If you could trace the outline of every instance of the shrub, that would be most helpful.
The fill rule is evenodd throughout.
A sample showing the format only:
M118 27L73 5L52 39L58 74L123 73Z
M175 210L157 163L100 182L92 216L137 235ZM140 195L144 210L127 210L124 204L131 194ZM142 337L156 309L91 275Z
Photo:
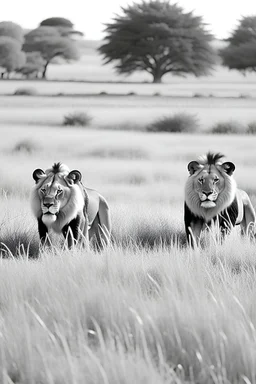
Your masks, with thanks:
M193 97L196 98L201 98L205 97L204 94L200 93L194 93Z
M235 134L244 133L244 127L240 123L230 120L232 121L222 122L217 123L210 129L210 133L217 134Z
M65 116L64 117L63 125L68 126L88 126L90 123L92 119L92 117L86 113L84 112L73 112L75 113L71 113Z
M128 95L126 96L134 96L138 94L135 92L130 92L126 94Z
M152 95L156 97L162 96L161 95L161 93L160 92L156 92Z
M32 152L38 151L40 148L37 144L29 140L24 140L19 142L18 142L13 149L14 152L33 153Z
M241 95L240 93L238 97L242 99L247 99L252 97L251 94L247 93L241 93Z
M38 94L37 90L35 88L31 87L20 87L22 88L18 88L14 93L14 95L15 95L22 96L20 95L29 96L34 96Z
M199 126L197 117L194 115L183 113L177 113L172 116L166 117L165 117L158 119L151 124L146 127L147 132L178 132L189 133L197 131L197 130Z
M253 122L248 123L247 130L246 132L249 134L256 134L256 121L251 121Z

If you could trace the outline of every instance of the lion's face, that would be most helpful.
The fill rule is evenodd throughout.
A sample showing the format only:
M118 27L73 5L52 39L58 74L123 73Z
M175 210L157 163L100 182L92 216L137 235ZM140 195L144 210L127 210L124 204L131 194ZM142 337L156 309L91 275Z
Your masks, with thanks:
M202 171L195 175L194 180L193 178L194 189L198 195L201 202L201 207L206 208L211 208L216 206L216 202L220 193L225 189L225 179L218 170L213 166L210 172L204 169Z
M38 189L38 193L41 204L41 208L43 215L42 219L45 224L50 222L54 222L56 220L57 216L60 211L67 203L69 199L71 193L70 188L66 185L64 185L63 179L55 177L56 181L55 179L52 183L52 180L47 181Z
M33 193L32 208L36 216L37 217L41 217L44 224L49 227L60 218L60 213L64 214L67 210L69 206L76 205L72 209L75 213L83 207L83 197L77 184L81 179L81 173L78 171L67 171L63 166L60 172L56 173L49 171L44 172L40 169L34 170L33 177L36 182L36 185Z
M235 168L234 164L230 162L226 162L222 164L201 164L197 161L193 161L188 164L188 168L190 175L186 184L186 200L188 205L193 212L199 215L206 215L207 210L214 212L219 209L221 209L233 199L234 199L235 189L235 183L232 177L231 177Z

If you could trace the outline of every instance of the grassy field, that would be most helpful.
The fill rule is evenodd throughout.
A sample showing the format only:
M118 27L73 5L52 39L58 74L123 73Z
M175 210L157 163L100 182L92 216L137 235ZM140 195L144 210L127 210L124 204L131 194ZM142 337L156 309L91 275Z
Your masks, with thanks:
M130 126L130 128L136 129L136 125L144 125L150 123L155 119L160 117L172 115L177 112L183 112L196 115L199 121L202 130L206 130L215 123L232 120L242 123L247 123L251 121L256 121L256 98L206 98L133 96L124 97L116 96L59 97L45 97L41 96L33 97L24 97L0 96L0 115L2 124L23 125L38 125L47 127L49 125L61 125L63 121L63 117L68 114L77 111L86 112L93 118L92 122L92 126L96 128L120 128L120 126Z
M188 98L130 97L20 97L0 96L0 238L2 255L10 258L0 259L0 383L39 384L133 384L199 383L203 384L256 383L256 311L255 306L256 282L255 243L240 238L238 229L221 245L211 239L208 248L192 250L184 245L183 210L183 194L188 162L209 150L222 152L236 164L235 177L239 186L247 191L256 207L256 180L254 176L256 159L256 137L243 135L225 136L197 134L161 134L105 129L111 125L144 124L156 117L179 111L196 113L204 130L214 122L232 118L244 122L255 119L255 99ZM61 249L56 238L56 248L39 253L36 223L30 211L29 196L33 184L32 173L35 168L47 168L58 160L82 172L84 184L100 191L107 199L111 207L113 224L113 245L100 254L79 249L68 251ZM91 128L62 127L61 123L64 115L75 110L88 111L94 118Z

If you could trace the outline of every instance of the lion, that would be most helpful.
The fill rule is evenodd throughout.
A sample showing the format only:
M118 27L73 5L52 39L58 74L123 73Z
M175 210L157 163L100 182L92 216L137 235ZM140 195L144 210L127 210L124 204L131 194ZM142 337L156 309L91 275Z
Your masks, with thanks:
M40 239L42 244L50 243L48 234L49 230L59 234L63 234L70 248L79 241L84 240L86 244L92 239L97 248L101 248L110 243L111 224L109 207L105 199L97 191L88 188L83 185L81 180L82 178L80 171L76 170L70 171L68 167L61 163L55 163L52 167L44 171L41 169L36 169L33 173L33 178L36 183L31 194L31 205L33 213L38 222L38 230Z
M213 223L216 223L222 238L236 225L240 225L242 234L247 234L254 235L255 223L255 211L248 195L246 192L237 188L236 183L233 177L235 166L232 162L221 162L224 156L220 153L213 154L209 152L197 161L191 161L188 165L189 176L185 186L185 193L184 216L186 234L188 242L194 245L194 242L198 243L202 231Z

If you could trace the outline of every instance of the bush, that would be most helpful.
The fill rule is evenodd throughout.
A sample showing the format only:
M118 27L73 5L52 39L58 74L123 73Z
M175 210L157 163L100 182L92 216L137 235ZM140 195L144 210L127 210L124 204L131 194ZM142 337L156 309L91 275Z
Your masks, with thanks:
M40 147L35 143L29 140L25 140L18 142L13 149L14 152L32 153L33 152L40 150Z
M241 95L240 93L238 97L242 99L247 99L252 97L251 94L247 93L241 93Z
M18 88L14 93L14 95L15 95L22 96L20 95L29 96L34 96L38 94L37 90L35 88L31 87L20 87L22 88Z
M223 122L217 123L210 129L210 133L217 134L235 134L244 133L245 131L243 125L235 121L226 121L228 122Z
M75 113L71 113L65 116L64 117L63 125L68 126L84 126L84 127L89 125L92 119L93 118L86 113L84 112L73 112Z
M158 119L154 122L146 127L147 132L176 132L189 133L197 131L197 130L199 126L197 117L194 115L183 113L178 113L174 115L169 117L165 117Z
M193 97L196 98L204 98L205 97L204 94L200 93L194 93Z
M246 132L249 134L256 134L256 121L251 121L253 122L248 123L247 130Z

